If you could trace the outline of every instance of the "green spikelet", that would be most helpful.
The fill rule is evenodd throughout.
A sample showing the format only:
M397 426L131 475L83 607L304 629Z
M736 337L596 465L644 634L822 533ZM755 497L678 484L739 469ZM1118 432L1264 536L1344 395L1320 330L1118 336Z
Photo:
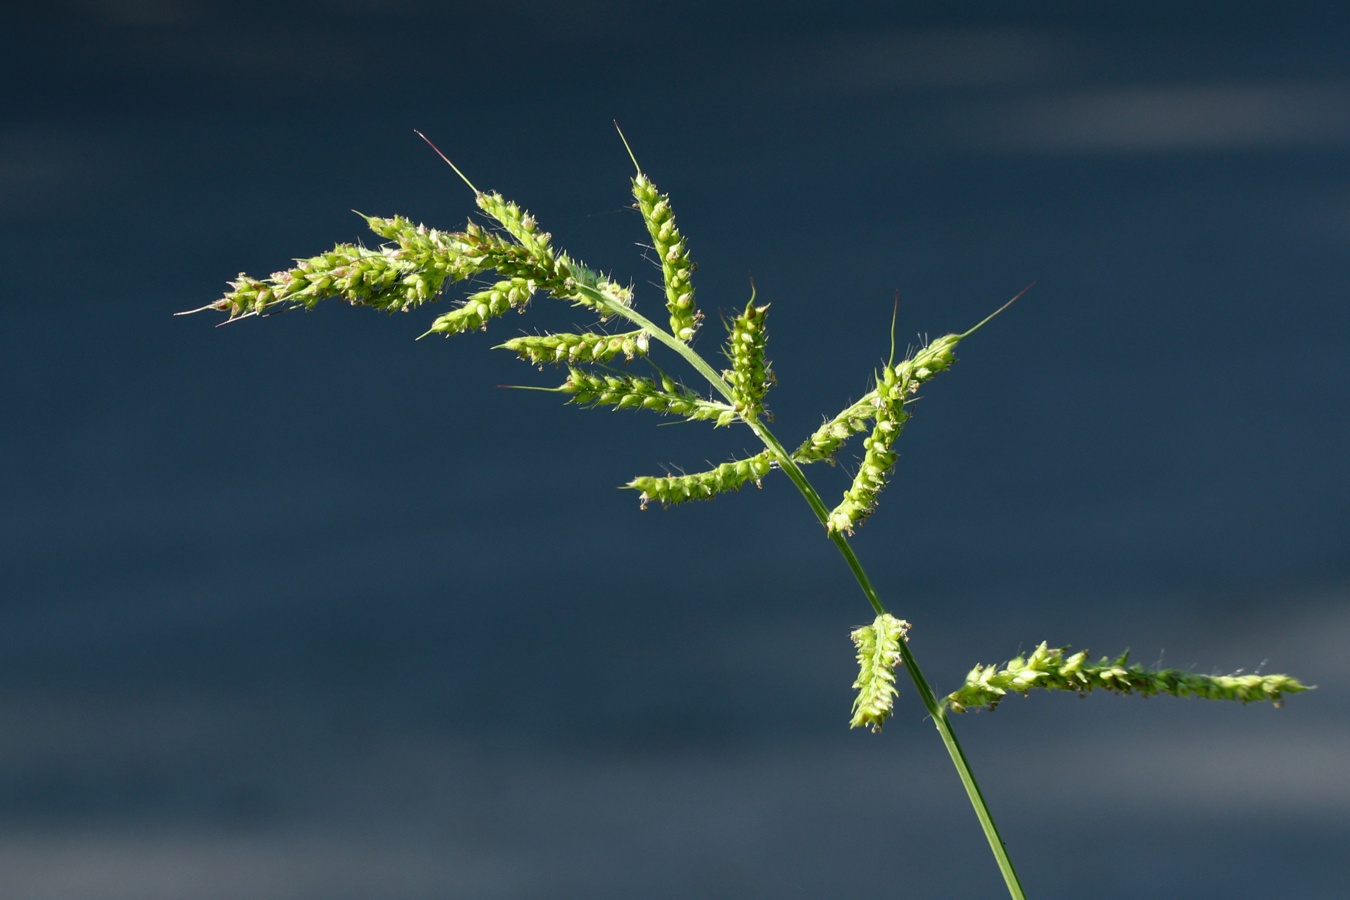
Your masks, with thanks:
M500 316L512 309L523 309L529 302L534 292L534 283L527 279L516 277L495 283L492 287L469 296L462 306L435 319L427 332L449 335L486 327L486 322L491 318Z
M649 348L649 336L644 330L612 334L586 333L582 334L560 333L523 336L509 340L497 346L515 353L522 359L537 364L571 364L589 362L605 362L621 354L628 360L646 355Z
M1246 702L1265 701L1280 706L1284 695L1311 689L1288 675L1205 675L1174 669L1152 670L1128 663L1128 652L1114 659L1104 657L1095 664L1088 662L1086 650L1065 657L1066 648L1050 648L1043 642L1029 655L1012 659L1004 667L976 665L967 676L964 686L943 699L943 705L955 712L984 708L993 710L1009 692L1026 695L1033 688L1070 691L1083 694L1100 689L1121 694L1191 696L1206 699Z
M752 296L744 311L733 319L729 327L729 338L725 353L732 366L722 374L736 397L736 408L744 418L755 418L765 413L763 399L773 380L773 374L765 355L766 338L765 321L768 305L756 306Z
M675 505L689 501L710 499L720 493L737 490L747 482L753 481L757 484L775 467L771 451L765 451L751 457L724 463L709 471L676 476L639 476L624 486L640 492L639 502L644 510L649 502L657 502L665 506Z
M892 713L894 699L899 694L895 685L895 669L901 662L900 642L905 639L910 626L908 622L884 613L877 616L873 623L854 630L850 636L856 648L859 674L852 687L859 692L853 704L850 728L869 726L873 732L880 732L885 721Z
M633 178L633 194L653 242L653 248L661 265L672 334L686 343L693 338L702 315L695 306L691 276L693 269L686 242L676 226L668 195L660 194L645 174L639 173Z

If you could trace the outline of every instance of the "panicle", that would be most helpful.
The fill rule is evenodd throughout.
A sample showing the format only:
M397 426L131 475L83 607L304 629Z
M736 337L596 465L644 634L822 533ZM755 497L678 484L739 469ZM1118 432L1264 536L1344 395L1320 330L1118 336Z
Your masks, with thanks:
M895 669L901 662L900 642L907 639L909 623L886 613L877 616L873 623L854 630L850 636L856 648L859 673L852 687L859 692L853 704L850 728L869 726L874 733L880 731L885 721L892 713L894 699L898 694L895 682Z
M653 247L662 269L671 331L680 340L688 342L697 330L702 315L695 306L691 276L694 267L684 238L676 226L668 195L659 192L645 174L640 172L633 178L633 194L653 242Z
M639 476L624 486L640 492L639 502L644 510L649 502L658 502L665 506L675 505L689 501L710 499L720 493L736 490L751 480L757 484L776 466L771 451L767 450L753 456L724 463L708 471L674 476Z

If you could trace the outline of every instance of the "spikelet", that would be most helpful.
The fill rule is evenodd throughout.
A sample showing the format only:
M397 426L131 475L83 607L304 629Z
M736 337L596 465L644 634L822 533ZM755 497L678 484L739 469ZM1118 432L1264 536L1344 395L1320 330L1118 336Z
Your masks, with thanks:
M709 471L675 476L638 476L624 487L640 491L639 501L644 510L649 502L658 502L665 506L675 505L689 501L710 499L720 493L736 490L752 479L757 485L775 467L773 454L767 450L751 457L724 463Z
M869 726L874 733L881 731L884 722L892 713L894 699L899 694L895 685L895 669L901 662L900 642L905 640L910 626L908 622L884 613L877 616L873 623L854 630L850 636L856 648L859 673L852 687L859 692L853 704L850 728Z
M735 397L737 411L745 418L755 418L764 413L763 398L774 379L770 364L765 358L766 335L765 322L768 305L756 306L752 296L744 311L733 319L728 328L729 340L724 352L732 367L722 372Z
M1082 695L1098 689L1122 694L1192 696L1207 699L1247 702L1266 701L1281 706L1285 695L1312 689L1288 675L1204 675L1175 669L1153 670L1128 663L1128 652L1114 659L1104 657L1095 664L1088 663L1086 650L1066 657L1067 648L1050 648L1043 642L1030 654L1012 659L1002 667L977 665L970 672L961 688L944 698L942 704L956 713L982 708L994 709L1009 692L1026 694L1033 688L1072 691Z
M693 266L685 240L676 226L668 195L659 192L645 174L640 172L633 178L633 194L653 242L653 247L662 270L671 331L681 341L690 341L698 327L702 314L695 308L693 287L690 282Z
M628 360L648 354L650 336L643 330L612 334L585 333L581 334L561 333L521 336L507 341L497 347L516 353L523 360L538 364L572 364L590 362L605 362L621 354Z

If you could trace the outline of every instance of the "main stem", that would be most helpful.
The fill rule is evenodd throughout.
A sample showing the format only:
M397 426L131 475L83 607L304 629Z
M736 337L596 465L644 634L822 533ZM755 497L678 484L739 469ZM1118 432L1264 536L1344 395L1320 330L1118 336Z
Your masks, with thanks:
M1011 897L1015 900L1025 900L1025 895L1005 846L972 770L948 718L948 710L939 703L905 640L901 639L898 646L904 666L942 739L983 830ZM763 424L756 420L750 423L752 429L774 452L781 466L802 494L822 525L826 524L828 512L818 494L797 465ZM879 614L886 613L885 608L861 563L845 537L837 531L830 531L829 536L845 560L871 606Z
M899 648L903 664L942 739L974 810L1013 900L1025 900L1025 895L987 804L948 718L948 711L939 703L906 642L902 638ZM632 309L618 304L594 289L578 284L578 290L597 304L637 325L678 354L706 379L729 402L735 402L731 389L717 371L687 344ZM788 452L763 422L756 417L743 420L774 455L779 465L798 489L821 524L827 524L829 511L818 493ZM861 563L845 537L837 531L829 531L829 536L845 560L868 601L879 616L887 612Z

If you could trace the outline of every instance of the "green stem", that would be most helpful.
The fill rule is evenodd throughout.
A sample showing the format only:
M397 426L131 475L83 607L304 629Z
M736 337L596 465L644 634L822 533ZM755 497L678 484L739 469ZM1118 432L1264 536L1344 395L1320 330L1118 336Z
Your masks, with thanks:
M941 737L983 830L1011 897L1015 900L1025 900L1025 895L990 811L948 718L947 711L939 702L905 641L901 639L899 646L903 664ZM629 320L677 353L707 380L728 402L735 403L730 387L712 367L688 345L632 309L618 304L594 289L578 284L578 291L614 314ZM765 424L757 418L742 419L774 455L780 467L798 489L821 524L826 525L829 511L818 493L789 453ZM843 534L834 530L829 535L846 562L868 601L877 614L885 614L886 610L861 563Z
M898 645L904 665L941 737L970 801L1003 877L1010 896L1015 900L1025 900L1025 895L1005 846L971 768L948 718L948 711L940 704L918 665L906 641L902 639ZM831 536L874 609L883 610L879 598L860 562L842 534L834 531Z
M948 718L948 712L939 702L923 674L906 641L901 639L899 649L904 665L947 750L983 830L1011 897L1015 900L1025 900L1025 896L1008 853L972 770ZM828 511L819 495L796 463L762 422L753 420L746 422L774 453L785 472L797 487L823 526L827 522ZM886 610L861 563L843 534L834 530L829 535L846 562L870 604L878 614L884 614Z

